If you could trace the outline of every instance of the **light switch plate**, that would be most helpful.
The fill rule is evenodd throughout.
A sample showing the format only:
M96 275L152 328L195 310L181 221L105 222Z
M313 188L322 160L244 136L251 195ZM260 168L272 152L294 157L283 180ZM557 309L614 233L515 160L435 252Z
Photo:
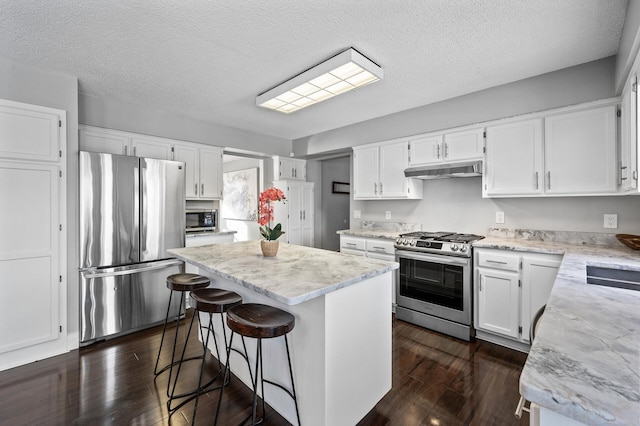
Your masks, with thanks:
M385 219L391 219L391 211L386 211L385 214Z
M357 219L361 218L361 211L359 210L354 210L353 215L354 213L354 218Z
M617 229L618 225L618 215L616 214L604 214L604 228L611 229Z
M495 218L495 222L498 224L504 224L505 222L505 216L503 211L497 211L496 214Z

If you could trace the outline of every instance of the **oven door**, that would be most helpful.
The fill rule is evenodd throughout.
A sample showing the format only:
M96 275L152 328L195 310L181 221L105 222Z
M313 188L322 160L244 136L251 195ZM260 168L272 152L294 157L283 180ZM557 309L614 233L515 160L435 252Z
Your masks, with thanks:
M397 250L396 259L400 266L398 270L397 293L397 305L402 307L466 325L471 325L471 258L429 254Z

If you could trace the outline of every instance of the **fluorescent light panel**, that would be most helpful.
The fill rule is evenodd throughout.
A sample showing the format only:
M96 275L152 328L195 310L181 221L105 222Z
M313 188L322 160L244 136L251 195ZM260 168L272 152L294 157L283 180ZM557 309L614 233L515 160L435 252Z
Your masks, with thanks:
M256 97L256 105L288 114L361 86L383 79L383 69L352 48L350 48L271 89L261 94Z

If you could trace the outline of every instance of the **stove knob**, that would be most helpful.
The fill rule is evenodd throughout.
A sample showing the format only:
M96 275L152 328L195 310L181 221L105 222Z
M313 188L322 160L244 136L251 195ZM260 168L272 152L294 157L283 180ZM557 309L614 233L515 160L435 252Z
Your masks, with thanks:
M461 252L463 253L467 251L467 246L465 245L461 245L460 249L460 253Z
M411 247L416 246L416 242L415 240L411 240L410 243L410 245L413 246Z
M458 249L458 245L454 243L455 244L452 244L450 248L451 248L452 251L457 251Z
M399 245L402 243L402 239L401 238L397 238L396 240L396 244Z

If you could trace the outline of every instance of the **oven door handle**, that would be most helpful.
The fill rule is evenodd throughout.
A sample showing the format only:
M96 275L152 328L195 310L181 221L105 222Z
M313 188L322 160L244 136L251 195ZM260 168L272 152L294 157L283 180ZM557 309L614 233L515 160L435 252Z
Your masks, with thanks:
M463 265L465 266L469 264L471 258L464 258L452 256L442 255L432 255L424 253L417 254L408 251L404 251L396 250L396 261L399 261L400 258L405 258L422 261L427 261L437 263L452 265Z

